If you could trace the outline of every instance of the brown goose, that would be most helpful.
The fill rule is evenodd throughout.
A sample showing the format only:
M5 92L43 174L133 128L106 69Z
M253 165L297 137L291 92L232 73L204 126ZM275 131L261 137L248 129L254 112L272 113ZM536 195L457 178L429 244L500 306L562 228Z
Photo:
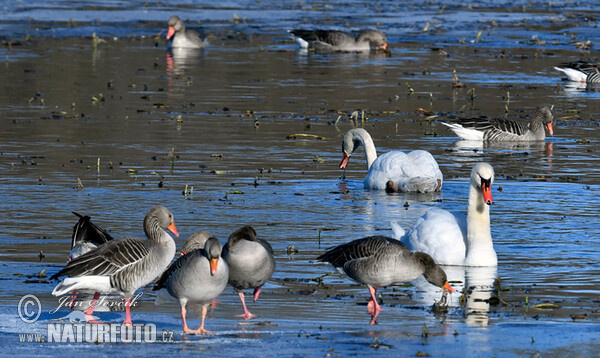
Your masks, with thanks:
M382 236L372 236L355 240L345 244L334 247L317 258L318 260L331 263L334 267L348 275L352 279L368 286L371 298L368 304L368 311L372 316L371 324L375 324L381 308L376 299L376 292L378 288L411 281L423 275L427 281L447 291L455 292L449 284L445 273L428 254L420 252L412 252L398 240Z
M275 269L275 261L272 248L270 244L264 240L258 239L255 230L250 226L244 226L230 235L228 241L224 246L222 256L229 266L229 283L238 293L244 309L244 314L236 316L248 319L257 316L249 312L246 306L244 294L242 290L250 288L254 289L254 301L258 300L262 286L269 280Z
M210 44L207 39L202 39L198 33L194 30L186 29L184 22L177 16L172 16L168 22L168 26L167 41L172 38L171 47L174 48L181 48L198 49L206 47Z
M149 210L144 220L144 230L148 239L133 237L122 237L108 242L87 253L80 256L68 263L66 267L51 277L56 278L65 275L69 276L56 286L51 294L58 296L65 294L73 290L90 290L96 292L124 294L125 300L126 318L124 324L132 324L130 311L131 299L137 289L148 284L164 271L171 261L175 253L175 244L172 237L163 229L167 229L178 237L172 213L163 206L158 205Z
M338 51L345 52L368 52L371 48L387 50L387 40L386 36L383 32L376 30L364 30L359 32L357 36L341 31L317 30L293 30L289 32L294 35L297 41L303 49L312 49L318 52L334 52Z
M205 329L204 325L208 303L222 293L227 284L229 272L227 263L222 260L220 262L222 247L217 238L209 237L201 243L202 247L189 251L178 259L163 273L154 290L165 288L169 295L177 299L181 306L182 323L184 333L200 334L215 333ZM188 302L195 303L203 303L201 326L196 330L189 329L186 320L186 306ZM188 240L196 241L195 245L199 246L201 241L208 233L204 231L192 236ZM158 297L156 303L160 301Z

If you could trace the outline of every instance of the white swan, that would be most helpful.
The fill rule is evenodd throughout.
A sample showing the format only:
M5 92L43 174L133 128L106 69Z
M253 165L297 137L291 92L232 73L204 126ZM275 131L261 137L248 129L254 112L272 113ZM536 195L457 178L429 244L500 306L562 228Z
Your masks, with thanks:
M491 188L494 178L494 171L491 165L484 163L478 163L472 170L467 214L466 219L463 213L451 213L445 210L434 208L418 219L411 230L405 234L398 224L393 221L392 226L396 237L404 243L413 251L420 251L430 254L438 264L470 266L497 266L497 257L493 245L490 228L489 205L493 204Z
M368 172L363 185L367 189L408 192L431 192L440 190L443 182L443 176L436 161L429 152L422 150L411 151L407 154L397 149L377 157L376 149L372 139L368 132L360 127L348 131L344 136L342 143L343 158L340 164L340 169L345 169L349 161L350 155L362 145L365 150Z

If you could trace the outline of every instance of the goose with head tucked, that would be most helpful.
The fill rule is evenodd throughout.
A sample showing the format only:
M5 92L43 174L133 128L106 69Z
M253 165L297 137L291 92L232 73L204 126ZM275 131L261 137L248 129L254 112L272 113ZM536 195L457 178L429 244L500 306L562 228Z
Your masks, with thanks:
M526 124L509 119L500 118L492 119L482 118L460 119L455 123L450 123L440 122L444 125L448 127L459 137L464 140L492 142L512 142L535 141L545 141L545 127L551 136L553 133L553 116L551 108L547 106L537 107L530 118L529 123Z
M378 157L372 138L366 130L361 128L355 128L348 131L344 136L342 142L342 152L343 156L339 169L345 169L353 152L362 145L365 151L368 173L364 181L364 189L385 190L389 192L418 192L422 193L440 191L443 180L443 175L437 162L429 152L422 150L417 150L407 153L397 150L390 151Z
M223 249L223 259L229 264L229 284L237 291L243 306L244 313L237 317L242 317L246 320L257 316L249 311L246 306L243 290L251 288L254 290L253 296L255 301L258 300L262 287L271 277L275 269L275 261L272 247L267 241L258 238L255 230L250 226L244 226L230 235L228 240Z
M334 247L317 258L321 261L328 262L355 281L367 285L371 296L368 306L368 312L372 315L371 324L375 324L378 315L381 309L376 297L376 292L378 288L409 282L423 275L427 281L436 286L443 288L444 292L454 292L448 281L445 273L428 254L420 252L412 252L400 241L385 236L372 236L359 239Z
M202 39L199 33L191 29L187 29L183 21L178 16L174 15L168 20L168 32L166 38L171 41L170 47L177 48L200 49L208 46L209 42L207 38Z
M221 259L222 248L219 240L204 231L189 237L196 248L191 250L189 246L185 254L179 257L161 276L153 290L166 289L158 295L168 294L179 301L181 308L183 333L199 334L214 333L205 329L204 325L209 302L219 296L227 284L229 272L227 263ZM189 330L186 319L186 307L187 303L202 303L202 319L200 327L196 330ZM156 303L161 302L162 298L158 296Z
M494 171L491 165L487 163L477 163L471 172L467 214L453 213L437 208L431 209L418 219L412 228L406 234L396 222L392 223L396 238L400 238L410 249L427 253L439 264L446 265L477 266L497 266L497 256L493 246L490 224L490 206L493 202L491 189L494 179Z
M112 240L72 260L60 271L51 277L68 276L54 288L52 294L56 296L62 295L74 290L87 290L104 293L119 293L125 296L126 317L124 324L132 325L130 309L132 297L136 290L148 284L161 274L170 263L175 253L175 244L172 238L165 230L166 229L178 236L174 221L173 214L163 206L157 205L150 209L144 220L144 228L147 238L131 237L123 237Z

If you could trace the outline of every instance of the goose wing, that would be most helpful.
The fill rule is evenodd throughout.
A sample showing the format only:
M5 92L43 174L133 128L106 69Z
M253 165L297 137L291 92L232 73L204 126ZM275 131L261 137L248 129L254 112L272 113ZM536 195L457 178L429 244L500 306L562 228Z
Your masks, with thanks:
M382 236L371 236L361 239L355 240L345 244L334 247L317 258L318 260L331 263L335 267L344 267L348 262L371 258L387 248L391 245L398 245L405 248L405 245L394 239Z
M72 238L71 249L73 249L78 242L86 241L92 243L97 246L101 245L109 241L113 240L113 237L107 232L90 221L91 217L86 215L82 215L76 212L72 213L79 217L78 222L74 225Z

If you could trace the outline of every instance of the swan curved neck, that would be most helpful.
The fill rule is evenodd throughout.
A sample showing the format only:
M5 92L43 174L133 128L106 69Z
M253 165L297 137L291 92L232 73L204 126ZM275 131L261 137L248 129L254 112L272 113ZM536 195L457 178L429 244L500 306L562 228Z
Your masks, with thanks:
M493 246L490 224L490 210L489 205L485 204L482 191L472 184L470 187L468 211L467 214L467 230L466 251L465 264L468 266L497 266L497 258Z
M375 146L373 141L370 135L364 130L360 131L357 131L355 138L357 138L363 146L365 152L367 167L368 170L377 158L377 154Z

